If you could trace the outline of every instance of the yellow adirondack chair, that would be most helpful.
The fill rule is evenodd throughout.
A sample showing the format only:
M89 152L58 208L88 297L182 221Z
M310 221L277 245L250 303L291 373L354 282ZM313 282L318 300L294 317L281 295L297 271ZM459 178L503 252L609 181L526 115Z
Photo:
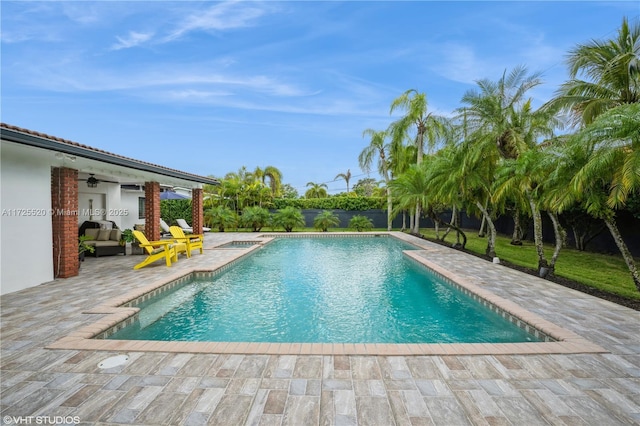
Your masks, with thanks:
M169 229L173 239L179 243L184 243L186 246L186 253L189 258L192 250L199 249L201 254L203 254L203 248L204 234L192 234L186 235L181 227L177 226L171 226Z
M167 267L170 267L172 261L177 262L178 258L177 257L179 252L186 252L186 245L171 240L153 241L150 242L141 231L133 230L133 234L138 241L140 246L146 251L148 255L146 259L140 263L134 266L134 270L136 270L146 266L156 261L165 258Z

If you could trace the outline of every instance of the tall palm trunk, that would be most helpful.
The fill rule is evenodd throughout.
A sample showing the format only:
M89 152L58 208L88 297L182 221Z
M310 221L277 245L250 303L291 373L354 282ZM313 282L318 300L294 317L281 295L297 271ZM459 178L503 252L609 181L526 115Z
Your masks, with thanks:
M490 232L486 251L486 255L490 257L496 257L495 247L496 235L496 229L494 224L487 209L483 204L476 200L476 205L483 214Z
M412 232L416 235L420 235L420 220L422 213L422 207L420 202L418 202L416 206L416 212L414 220L414 232Z
M560 224L557 216L555 213L547 212L553 224L554 233L555 237L555 245L554 252L550 261L549 266L549 273L553 273L555 268L555 264L559 255L560 251L564 244L566 236L566 231L562 228Z
M640 275L638 271L633 258L621 235L613 218L609 219L605 218L604 221L610 232L624 259L632 276L632 278L637 289L640 291Z
M386 158L384 152L384 150L380 150L380 154L381 160L383 164L383 173L386 186L387 200L387 231L392 231L392 224L393 220L392 213L392 195L390 187L390 183L391 179L389 175L389 172L387 168L384 164L386 164Z
M522 236L522 228L520 218L520 211L517 207L513 215L514 223L514 229L512 235L512 239L510 243L512 245L523 245L521 240Z
M424 139L425 125L421 121L418 125L418 131L416 143L417 149L417 156L416 163L419 167L421 165L423 158L424 143ZM414 227L412 233L419 235L420 233L420 228L421 206L419 202L417 202L415 210L415 218Z
M452 212L450 221L449 225L445 231L443 235L442 240L444 241L450 232L452 228L452 226L456 226L457 210L455 204L452 208ZM459 244L459 234L458 237L458 241L457 241Z
M531 209L534 228L534 242L538 258L538 272L541 277L545 277L548 273L548 262L546 259L544 252L542 228L542 219L540 211L537 207L530 193L526 190L526 195Z
M392 214L392 197L391 190L387 183L387 191L386 189L387 195L387 229L388 231L392 231L392 223L393 219Z
M481 221L480 230L479 228L478 235L480 237L484 237L486 236L486 232L485 230L487 221L486 220L485 216L483 214ZM485 204L484 208L486 211L488 204L488 200Z
M486 227L486 220L484 215L483 214L481 221L480 229L479 229L478 233L478 237L485 237L486 233L485 229Z
M456 243L451 246L454 248L460 248L464 249L467 242L467 238L464 232L459 227L459 214L455 206L453 208L453 212L450 223L446 224L448 228L445 233L443 237L440 239L437 232L438 224L446 225L442 221L432 209L429 216L430 216L434 223L436 230L436 238L444 242L444 241L450 230L452 227L456 232ZM460 240L462 236L463 241L461 244Z

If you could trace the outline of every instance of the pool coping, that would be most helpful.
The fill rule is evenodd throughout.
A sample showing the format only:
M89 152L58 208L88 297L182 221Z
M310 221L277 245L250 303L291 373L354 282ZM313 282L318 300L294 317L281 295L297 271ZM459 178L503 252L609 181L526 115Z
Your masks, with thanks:
M421 244L421 239L398 232L376 232L372 233L334 232L327 233L261 234L255 237L256 244L239 250L238 255L220 267L208 270L195 267L165 276L161 279L82 312L86 314L101 314L106 315L93 323L77 330L47 346L46 349L56 349L147 352L240 354L317 355L396 355L400 356L423 355L491 355L542 354L609 353L604 348L529 311L512 302L476 285L470 280L455 274L421 256L435 250L453 250L444 247L435 249ZM108 330L134 320L140 308L125 305L134 300L147 297L163 287L195 274L217 273L223 271L277 237L294 237L315 236L330 237L343 235L369 237L380 235L392 236L416 246L417 250L405 251L405 255L479 298L530 325L556 340L551 342L501 343L424 343L408 344L356 343L294 343L150 341L144 340L112 340L96 338Z

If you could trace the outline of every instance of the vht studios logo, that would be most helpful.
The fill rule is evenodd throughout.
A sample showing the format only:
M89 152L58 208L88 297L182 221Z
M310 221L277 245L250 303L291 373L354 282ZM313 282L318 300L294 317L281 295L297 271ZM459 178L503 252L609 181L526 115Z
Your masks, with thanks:
M2 418L4 424L9 425L35 424L36 425L57 425L62 424L66 425L75 424L79 424L80 420L79 416L12 416L6 415Z

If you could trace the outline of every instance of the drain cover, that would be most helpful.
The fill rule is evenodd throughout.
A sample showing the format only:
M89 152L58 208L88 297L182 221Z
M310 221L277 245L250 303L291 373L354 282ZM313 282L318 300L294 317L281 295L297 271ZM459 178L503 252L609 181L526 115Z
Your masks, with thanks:
M98 367L102 369L107 369L123 365L127 362L129 358L128 355L118 355L106 359L99 363Z

